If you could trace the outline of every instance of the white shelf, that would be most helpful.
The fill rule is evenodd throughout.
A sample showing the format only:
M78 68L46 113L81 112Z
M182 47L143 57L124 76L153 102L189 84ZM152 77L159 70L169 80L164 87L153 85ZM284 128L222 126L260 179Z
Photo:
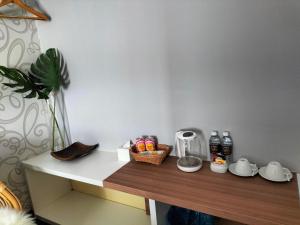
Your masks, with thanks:
M56 223L64 225L150 225L150 217L146 214L144 210L139 209L117 203L74 191L71 191L62 197L52 203L46 207L40 210L36 211L37 215L43 218Z
M96 150L92 153L84 157L76 159L72 161L61 161L54 158L50 155L50 152L46 152L39 155L29 160L23 161L24 166L33 170L57 176L90 184L98 186L103 186L103 180L112 174L126 164L125 162L118 161L117 152L113 152Z

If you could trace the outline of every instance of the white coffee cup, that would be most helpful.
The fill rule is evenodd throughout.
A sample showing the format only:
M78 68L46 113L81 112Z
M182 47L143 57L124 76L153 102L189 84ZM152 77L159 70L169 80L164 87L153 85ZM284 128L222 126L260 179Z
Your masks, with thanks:
M282 166L279 162L275 161L271 161L271 163L270 161L266 167L265 172L265 173L267 177L273 180L284 180L288 175L284 170Z
M256 167L251 167L251 165L249 161L247 161L249 160L245 158L241 158L236 162L235 171L239 174L237 175L246 176L252 176L255 174L255 170L254 168Z

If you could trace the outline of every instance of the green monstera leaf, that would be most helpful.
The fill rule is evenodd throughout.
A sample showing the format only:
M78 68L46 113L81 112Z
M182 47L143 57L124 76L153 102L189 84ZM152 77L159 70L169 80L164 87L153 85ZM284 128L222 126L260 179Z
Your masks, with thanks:
M70 82L68 73L67 66L60 52L57 49L51 48L46 51L47 52L41 54L38 58L35 63L31 64L30 71L26 74L19 70L15 68L8 68L0 65L0 75L4 76L11 81L3 84L13 89L15 92L24 94L26 98L31 98L48 99L51 92L54 93L53 103L49 104L49 110L53 116L53 120L52 127L53 125L52 136L52 145L51 150L54 151L55 141L55 127L56 127L60 136L63 145L65 148L64 136L62 132L58 122L56 118L56 101L57 93L61 87L67 88Z
M11 88L14 88L14 92L26 94L25 98L33 98L37 97L40 99L48 99L51 92L57 92L62 85L65 88L67 88L70 82L69 77L67 66L65 62L61 53L57 49L51 48L46 51L47 52L41 54L36 61L36 62L31 64L30 72L26 74L19 70L15 68L7 68L3 66L0 66L0 75L1 75L7 78L12 82L3 84Z
M44 86L42 85L37 85L35 82L35 78L31 76L28 76L21 71L17 69L12 68L8 68L1 66L0 67L0 75L1 75L7 78L12 82L10 83L4 83L2 84L11 88L14 88L14 92L18 93L27 94L23 97L26 98L33 98L37 97L40 99L48 99L49 90Z
M36 79L37 84L42 85L44 85L47 89L55 92L58 91L61 85L66 88L69 84L70 83L69 78L68 69L67 71L67 66L62 55L57 49L51 48L46 51L47 52L41 54L36 61L36 62L31 65L31 69L30 74L32 76Z

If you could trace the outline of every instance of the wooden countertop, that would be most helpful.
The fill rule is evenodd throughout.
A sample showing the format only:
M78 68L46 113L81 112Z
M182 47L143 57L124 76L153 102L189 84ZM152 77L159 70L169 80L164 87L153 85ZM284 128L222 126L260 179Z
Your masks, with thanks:
M168 157L162 165L158 166L142 163L132 161L104 180L104 187L110 188L145 197L169 204L191 209L246 224L259 225L300 225L300 211L299 196L297 184L297 179L296 175L290 183L275 183L265 180L258 175L250 178L243 178L235 176L229 173L223 174L217 174L210 171L207 161L199 172L191 173L185 173L177 169L176 164L176 157Z

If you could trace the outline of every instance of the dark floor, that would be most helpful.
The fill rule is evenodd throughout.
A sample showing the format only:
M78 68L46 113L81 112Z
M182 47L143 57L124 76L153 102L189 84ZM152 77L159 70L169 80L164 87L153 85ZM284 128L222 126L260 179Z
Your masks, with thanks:
M44 222L37 219L36 218L36 223L39 225L51 225L49 224Z
M40 220L41 219L36 218L33 211L30 211L27 213L31 215L31 217L35 218L35 223L36 221L37 225L52 225L50 224L45 222Z

